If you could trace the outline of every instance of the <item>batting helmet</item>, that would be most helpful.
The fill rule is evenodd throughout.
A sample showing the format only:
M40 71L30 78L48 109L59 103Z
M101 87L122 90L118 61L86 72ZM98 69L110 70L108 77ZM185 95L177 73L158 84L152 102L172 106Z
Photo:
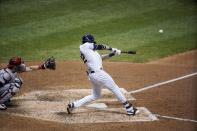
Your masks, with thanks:
M91 42L91 43L95 43L93 35L89 34L87 34L83 36L82 39L82 43Z
M8 68L11 68L15 66L21 65L22 61L21 57L14 57L10 59L8 64Z

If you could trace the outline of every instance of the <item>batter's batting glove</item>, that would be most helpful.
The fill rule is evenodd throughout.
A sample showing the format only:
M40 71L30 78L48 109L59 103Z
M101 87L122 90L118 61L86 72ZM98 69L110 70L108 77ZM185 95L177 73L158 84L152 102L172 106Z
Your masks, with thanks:
M116 54L119 55L121 54L121 50L116 50Z
M119 50L116 48L112 48L112 50L115 54L116 55L120 55L121 54L121 50Z
M114 52L119 49L115 48L112 48L112 52Z

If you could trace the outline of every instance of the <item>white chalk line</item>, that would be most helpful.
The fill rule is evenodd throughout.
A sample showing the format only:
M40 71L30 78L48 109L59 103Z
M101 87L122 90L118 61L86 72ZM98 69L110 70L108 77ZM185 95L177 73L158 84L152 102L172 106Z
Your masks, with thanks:
M197 123L197 120L187 119L175 117L169 116L160 115L158 114L154 114L155 116L167 119L179 120L180 121L192 122Z
M191 77L197 75L197 72L190 74L179 77L166 81L160 83L154 84L150 86L145 87L134 91L128 92L132 94L140 92L153 88L166 84L174 82L180 80L185 79L189 77ZM155 116L167 119L179 120L180 121L192 122L197 123L197 120L187 119L175 117L170 116L166 116L157 114L154 114Z
M159 83L144 87L140 89L133 91L128 92L131 94L132 94L140 92L153 88L163 85L174 82L180 80L185 79L189 77L191 77L197 75L197 72L190 74L179 77L166 81Z

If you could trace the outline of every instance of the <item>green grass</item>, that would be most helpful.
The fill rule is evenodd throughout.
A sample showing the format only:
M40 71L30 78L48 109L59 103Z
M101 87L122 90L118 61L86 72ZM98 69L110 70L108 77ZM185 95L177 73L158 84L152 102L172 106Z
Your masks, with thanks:
M0 0L0 61L6 62L11 56L21 56L26 60L30 61L37 60L41 60L49 56L53 56L59 60L79 60L79 47L82 35L89 33L93 34L95 37L97 42L105 43L113 47L125 50L136 50L138 54L133 56L125 55L117 56L110 60L115 61L122 61L145 62L157 59L197 48L196 35L197 37L197 14L197 2L194 0L164 0L142 0L138 1L134 0L57 0L36 0L32 1L26 0ZM158 33L158 29L163 29L164 33Z

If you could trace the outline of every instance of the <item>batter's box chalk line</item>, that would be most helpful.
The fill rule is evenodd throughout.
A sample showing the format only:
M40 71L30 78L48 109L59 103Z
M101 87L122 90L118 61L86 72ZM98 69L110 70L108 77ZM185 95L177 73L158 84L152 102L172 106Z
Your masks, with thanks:
M195 72L193 73L179 77L173 79L158 83L148 86L141 88L140 89L128 92L128 93L132 94L137 93L150 89L154 88L167 84L177 81L191 77L197 75L197 72Z
M170 116L161 115L157 114L154 114L155 116L166 119L178 120L179 121L192 122L197 123L197 120L188 119L176 117Z
M189 74L185 75L172 79L162 82L158 83L148 86L141 88L140 89L128 92L128 93L133 94L141 92L154 88L159 87L163 85L171 83L184 79L195 76L197 75L197 72L196 72ZM171 119L181 121L192 122L197 123L197 120L189 119L182 118L170 116L161 115L157 114L154 114L155 116L166 119Z

